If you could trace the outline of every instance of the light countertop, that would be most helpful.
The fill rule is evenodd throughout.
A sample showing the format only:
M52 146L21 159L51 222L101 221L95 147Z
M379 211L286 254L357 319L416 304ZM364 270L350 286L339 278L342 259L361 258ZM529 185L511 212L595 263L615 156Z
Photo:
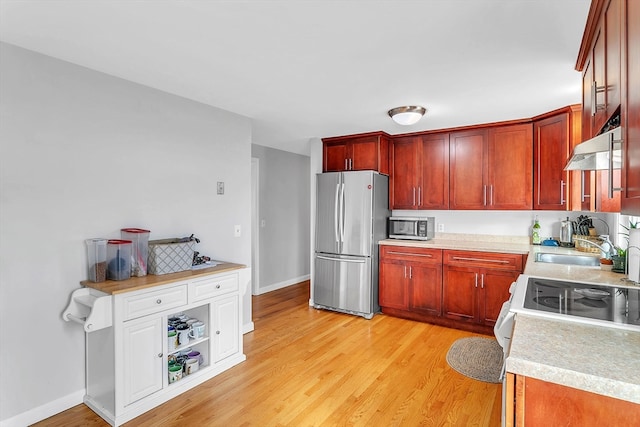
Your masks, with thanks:
M135 277L125 280L118 281L108 280L101 282L82 281L81 285L101 291L112 295L149 288L181 280L187 280L207 275L240 269L246 267L243 265L223 262L213 267L191 270L160 275L148 275L140 277Z
M507 371L513 373L563 385L640 404L640 332L578 323L574 321L555 320L517 313L509 356L506 362ZM600 267L575 266L536 262L535 253L540 252L594 256L599 258L599 253L586 253L570 248L530 245L527 237L437 234L435 239L425 242L389 239L381 241L380 245L396 245L461 250L529 254L523 273L533 276L613 286L639 287L627 280L624 274L601 270Z
M509 357L506 362L506 368L508 372L526 376L640 404L640 333L632 331L568 322L558 321L518 314L516 319Z

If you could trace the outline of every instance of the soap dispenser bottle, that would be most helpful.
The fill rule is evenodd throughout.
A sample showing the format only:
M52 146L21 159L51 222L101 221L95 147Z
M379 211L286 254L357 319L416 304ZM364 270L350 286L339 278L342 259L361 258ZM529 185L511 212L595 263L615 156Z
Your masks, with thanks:
M533 245L539 245L541 244L541 240L540 231L541 227L539 223L538 216L536 215L535 217L534 224L532 228L531 240Z

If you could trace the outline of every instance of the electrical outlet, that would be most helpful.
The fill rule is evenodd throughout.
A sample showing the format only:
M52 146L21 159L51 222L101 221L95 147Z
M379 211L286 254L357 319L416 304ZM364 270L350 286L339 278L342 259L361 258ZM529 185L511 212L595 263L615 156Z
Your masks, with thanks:
M443 223L438 223L437 226L437 231L440 232L444 232L445 228Z
M217 182L217 194L219 195L223 195L224 193L224 182Z
M235 225L234 228L234 236L237 237L241 237L241 226L239 225Z

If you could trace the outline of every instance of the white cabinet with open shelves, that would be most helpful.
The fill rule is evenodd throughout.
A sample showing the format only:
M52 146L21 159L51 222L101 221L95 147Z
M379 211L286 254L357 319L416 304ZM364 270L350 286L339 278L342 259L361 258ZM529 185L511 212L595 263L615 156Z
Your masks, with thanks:
M113 426L118 426L194 387L245 360L242 347L242 312L240 283L248 283L250 270L233 264L221 269L209 269L197 272L174 273L170 275L142 277L120 282L83 283L109 295L112 300L111 325L86 334L86 388L85 403ZM169 319L180 315L204 323L203 336L193 337L176 347L170 345L168 334ZM174 382L169 382L169 361L177 359L189 349L200 353L201 361L197 369ZM148 284L157 280L158 284ZM143 286L134 286L140 282Z

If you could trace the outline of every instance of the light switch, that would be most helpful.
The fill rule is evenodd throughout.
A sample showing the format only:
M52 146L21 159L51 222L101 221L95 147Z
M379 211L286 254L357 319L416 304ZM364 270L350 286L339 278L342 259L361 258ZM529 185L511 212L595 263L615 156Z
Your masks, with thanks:
M234 236L237 237L241 237L241 226L239 225L235 225L234 228Z
M219 195L223 195L224 193L224 182L217 182L217 194Z

